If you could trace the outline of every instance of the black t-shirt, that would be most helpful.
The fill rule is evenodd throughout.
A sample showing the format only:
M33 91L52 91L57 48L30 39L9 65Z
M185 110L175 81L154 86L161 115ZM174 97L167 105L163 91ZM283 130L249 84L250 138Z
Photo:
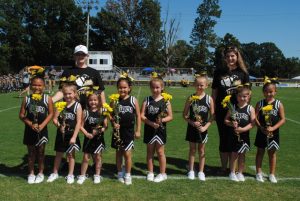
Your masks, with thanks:
M81 93L83 86L86 83L84 82L92 81L92 83L87 84L90 85L97 86L100 88L97 90L102 91L104 91L105 88L101 78L100 73L96 70L90 67L83 68L73 67L69 69L66 69L63 73L61 77L65 77L67 78L71 76L71 75L79 77L76 79L76 83L80 98L80 102L83 108L85 108L87 102L86 99L86 95L83 93ZM61 84L60 87L61 89Z
M216 99L216 106L218 107L222 106L220 104L224 97L231 94L231 95L235 96L236 87L241 84L249 83L249 74L246 73L239 68L237 68L231 71L223 69L217 69L214 73L213 81L212 85L212 89L217 89L218 91ZM235 103L235 98L233 100Z

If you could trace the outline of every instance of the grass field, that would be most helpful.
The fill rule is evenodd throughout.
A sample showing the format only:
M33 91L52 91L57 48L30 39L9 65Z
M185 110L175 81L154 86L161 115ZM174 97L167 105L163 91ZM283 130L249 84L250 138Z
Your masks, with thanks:
M119 183L113 178L116 171L114 150L109 147L111 138L110 129L104 134L108 148L103 155L103 166L102 173L104 180L98 185L93 185L91 178L81 186L74 184L68 186L63 178L53 183L44 183L37 185L28 185L26 180L27 174L26 148L22 143L24 126L18 118L19 107L21 102L16 93L6 94L0 94L0 137L0 200L33 200L142 200L233 200L300 200L300 173L299 169L300 161L300 137L299 133L300 127L299 107L300 97L299 89L286 88L278 89L277 97L284 103L287 120L286 124L281 128L280 149L278 153L277 175L278 183L273 185L269 182L258 183L254 180L255 172L250 166L255 166L255 157L256 149L253 145L256 129L251 130L251 139L252 149L246 156L246 181L242 183L231 182L225 177L216 176L216 171L219 166L218 143L218 136L215 123L209 128L209 138L206 148L206 164L205 171L207 178L207 182L201 182L197 180L191 181L186 178L187 168L188 145L185 141L186 124L181 116L185 100L195 90L191 88L167 88L167 92L173 95L172 105L174 114L174 120L168 124L168 141L166 147L168 181L160 183L149 183L143 178L134 177L132 186L126 186ZM133 165L132 174L136 176L146 176L146 147L141 138L135 142L135 149L133 153ZM49 128L50 141L46 149L46 168L45 173L47 177L53 168L54 152L55 129L51 122ZM132 93L142 103L144 97L150 94L148 87L135 86ZM262 97L261 88L254 88L251 102L253 106ZM75 175L79 174L82 153L77 153ZM264 157L263 172L268 173L268 158ZM106 96L115 92L115 87L106 86ZM158 162L156 161L155 171L158 172ZM66 172L61 172L61 176L66 176Z

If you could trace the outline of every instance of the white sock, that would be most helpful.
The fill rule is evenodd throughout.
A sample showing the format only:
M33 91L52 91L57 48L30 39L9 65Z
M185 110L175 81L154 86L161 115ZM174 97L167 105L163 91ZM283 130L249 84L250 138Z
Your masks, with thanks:
M125 177L130 177L131 175L131 173L125 173Z

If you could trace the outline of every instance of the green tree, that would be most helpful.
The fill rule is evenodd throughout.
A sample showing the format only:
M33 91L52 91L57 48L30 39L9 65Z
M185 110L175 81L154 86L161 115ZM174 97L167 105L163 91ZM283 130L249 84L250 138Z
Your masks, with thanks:
M259 61L261 65L261 76L267 75L268 76L274 76L281 77L285 74L284 69L284 62L285 58L282 52L274 43L270 42L265 42L267 43L261 43L259 49L260 49L259 53L260 57L259 56Z
M219 0L203 0L203 3L198 6L197 12L198 16L195 20L194 26L191 35L191 43L194 47L194 52L192 56L196 69L200 70L206 69L206 67L211 65L213 59L213 55L210 51L210 48L216 48L217 44L217 35L215 34L213 29L217 22L216 19L221 17L221 12L219 4L218 6Z
M0 69L6 69L2 71L13 71L19 69L23 65L31 61L30 54L30 47L27 45L29 40L27 36L25 27L21 25L24 23L23 6L20 1L10 1L0 0L0 22L1 26L0 30L0 43L1 53L0 57L1 61Z
M108 0L105 6L97 16L93 23L92 36L100 39L98 42L93 38L93 48L105 50L112 50L114 55L114 64L121 66L132 66L157 65L160 59L159 50L161 47L161 35L160 6L157 0Z
M243 54L245 62L246 62L249 69L249 74L258 77L256 76L261 76L260 67L260 46L259 44L252 42L250 43L242 44L242 49L244 54Z
M0 51L4 53L1 58L6 57L5 60L11 71L17 71L28 65L49 65L53 64L60 65L68 65L72 64L72 52L75 45L84 41L85 26L84 25L85 21L81 9L76 6L73 0L67 0L63 1L57 0L48 1L22 0L12 0L8 1L0 0L0 22L1 26L0 37Z
M289 78L289 79L300 75L300 62L299 58L291 57L293 58L289 58L285 59L283 67L284 77Z
M193 51L193 47L189 45L186 41L182 40L178 40L174 46L173 49L174 54L172 61L170 65L171 67L184 68L189 68L188 64L187 63L188 60Z

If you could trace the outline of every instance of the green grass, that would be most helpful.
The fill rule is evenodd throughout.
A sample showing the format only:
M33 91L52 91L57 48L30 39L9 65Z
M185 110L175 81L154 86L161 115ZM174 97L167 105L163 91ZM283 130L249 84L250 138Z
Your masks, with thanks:
M82 185L67 185L63 178L53 183L43 183L39 185L28 185L26 180L27 170L26 147L22 143L24 126L18 118L19 108L12 108L21 104L21 99L16 98L18 93L0 94L0 130L0 174L4 175L0 180L0 200L109 200L151 200L155 199L166 200L259 200L300 200L300 173L299 168L300 162L300 138L299 134L300 124L287 120L286 124L281 128L280 145L276 174L278 178L292 178L288 180L281 180L275 185L267 181L263 183L258 183L251 178L242 183L235 183L224 179L220 180L216 179L215 172L219 166L218 139L216 124L212 125L209 130L209 139L206 148L206 165L205 170L208 180L202 183L197 180L191 181L184 179L177 180L173 179L157 184L147 182L142 179L133 179L133 185L127 186L118 183L113 177L115 172L115 151L109 146L111 141L110 128L105 134L105 138L108 149L103 153L103 168L102 173L107 176L101 184L95 186L90 179ZM167 88L168 93L173 95L172 103L174 120L168 124L168 139L166 147L167 165L168 176L185 176L187 172L186 168L188 152L188 145L185 141L186 124L181 117L185 99L195 90L191 88ZM300 122L299 114L300 110L298 104L300 100L300 94L298 89L287 89L278 89L278 98L283 102L287 118ZM133 175L146 175L146 148L141 139L135 141L135 149L133 153ZM50 173L53 168L55 129L51 122L49 128L50 141L46 148L46 176ZM255 166L256 149L253 145L256 129L252 129L251 134L251 150L246 156L246 176L254 178L255 172L248 166ZM143 99L151 93L148 87L142 87L138 96L139 86L135 86L132 93L142 103ZM253 88L252 106L262 97L261 88ZM78 153L76 157L76 165L75 174L78 175L82 157L82 153ZM268 174L268 157L264 156L263 171ZM116 91L115 87L107 86L105 91L107 96ZM156 160L155 169L158 173L158 164ZM65 171L60 174L65 177ZM3 111L8 108L12 109Z

